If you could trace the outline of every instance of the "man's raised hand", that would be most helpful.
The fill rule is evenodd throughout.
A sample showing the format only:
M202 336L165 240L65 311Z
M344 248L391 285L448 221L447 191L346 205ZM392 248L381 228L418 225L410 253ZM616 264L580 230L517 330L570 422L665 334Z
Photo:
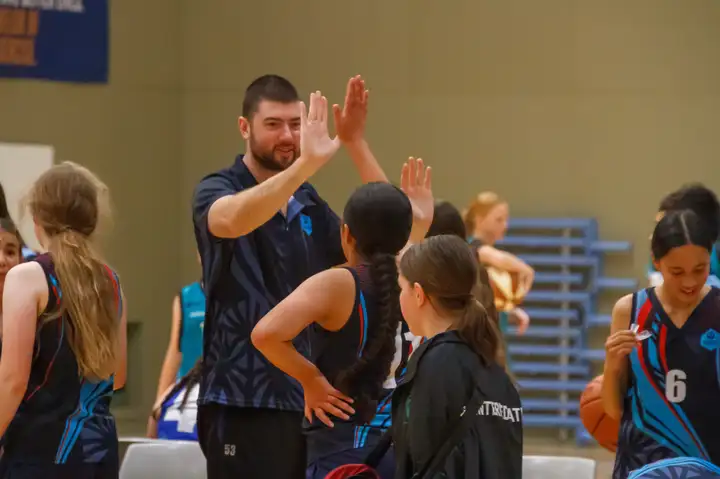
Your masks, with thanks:
M307 109L305 103L301 102L301 113L300 140L301 156L312 168L312 174L319 170L337 151L341 145L339 137L330 138L328 131L328 100L318 91L310 94L309 107Z

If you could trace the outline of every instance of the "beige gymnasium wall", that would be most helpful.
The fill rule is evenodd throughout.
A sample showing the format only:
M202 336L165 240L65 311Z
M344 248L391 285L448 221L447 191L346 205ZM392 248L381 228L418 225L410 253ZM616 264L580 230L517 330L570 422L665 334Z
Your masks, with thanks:
M719 190L720 176L712 167L720 151L720 2L651 0L589 2L582 0L464 0L450 3L402 0L353 3L324 0L293 2L125 0L112 2L111 83L105 87L0 80L0 140L53 144L59 159L73 159L97 171L112 188L117 206L117 226L108 241L108 255L122 274L133 318L140 326L131 348L131 376L124 411L142 423L153 396L158 370L167 339L170 299L180 285L197 277L190 214L191 189L204 174L229 164L243 147L236 126L245 86L260 74L275 72L289 77L305 95L319 88L335 102L341 101L347 77L361 72L372 90L368 136L379 159L393 178L407 155L420 155L435 167L435 194L463 205L477 191L492 188L510 200L514 215L596 216L604 238L633 240L636 253L610 263L611 273L641 276L647 255L647 240L653 213L662 194L688 180L700 180ZM345 155L339 156L316 177L315 184L339 211L358 179Z
M492 0L445 2L402 0L355 3L318 0L311 2L221 2L189 3L185 12L184 179L183 191L189 201L192 187L202 174L229 163L242 146L235 124L246 85L256 76L270 71L286 75L305 93L318 88L340 102L347 77L362 72L371 88L371 110L368 136L377 155L391 175L396 177L400 163L409 155L420 155L434 166L435 194L463 205L479 190L493 189L509 199L515 215L573 215L598 217L605 238L632 240L636 246L633 264L621 263L619 273L641 275L646 261L648 236L657 203L663 194L689 180L699 180L720 189L720 175L714 167L720 157L720 3L710 0L683 2L652 0L590 2L579 0ZM344 155L335 160L314 180L320 191L339 210L358 179ZM189 253L183 263L185 273L195 268ZM192 248L192 238L186 235L185 251Z

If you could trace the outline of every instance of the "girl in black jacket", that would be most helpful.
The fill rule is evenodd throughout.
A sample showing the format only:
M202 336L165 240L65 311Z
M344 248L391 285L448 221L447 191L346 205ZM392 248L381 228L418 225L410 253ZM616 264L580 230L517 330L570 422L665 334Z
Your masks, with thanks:
M411 357L403 383L396 390L393 399L393 435L397 465L396 478L517 479L522 478L522 410L518 392L503 368L496 361L501 342L497 327L489 320L487 312L472 294L477 278L477 263L466 243L456 236L439 235L410 248L403 256L400 263L401 308L411 332L429 339ZM465 428L444 457L428 472L426 467L458 426L461 416L476 391L480 399L469 412L475 415L471 421L462 421Z

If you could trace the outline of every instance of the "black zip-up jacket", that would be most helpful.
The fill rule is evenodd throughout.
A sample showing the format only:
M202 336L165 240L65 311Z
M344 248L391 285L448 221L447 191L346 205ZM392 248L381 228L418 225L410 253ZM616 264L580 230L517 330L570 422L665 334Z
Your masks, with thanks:
M463 438L452 450L444 462L444 467L429 476L435 479L522 479L522 412L520 398L516 388L504 370L496 364L487 365L453 330L434 337L419 347L410 358L405 376L394 393L392 403L392 430L397 466L395 479L411 479L441 446L477 387L481 393L481 406L471 427L467 428Z

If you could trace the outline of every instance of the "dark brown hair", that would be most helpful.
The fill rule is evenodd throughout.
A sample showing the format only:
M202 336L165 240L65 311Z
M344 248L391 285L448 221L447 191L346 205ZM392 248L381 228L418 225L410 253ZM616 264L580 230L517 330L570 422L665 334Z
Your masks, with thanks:
M20 242L21 247L25 246L25 243L10 214L7 204L7 200L5 194L4 189L0 183L0 218L3 223L3 229L10 231L9 227L4 226L6 224L11 224L14 229L13 233L17 236Z
M446 234L453 235L465 241L465 228L462 216L458 209L450 203L445 201L437 201L435 204L435 209L432 223L425 238ZM495 304L495 300L488 273L486 269L479 261L472 247L467 245L473 252L477 263L478 277L474 294L486 310L489 317L494 323L499 330L499 316ZM504 343L501 343L498 353L497 360L499 364L506 365L506 355Z
M23 246L22 240L14 222L10 217L0 217L0 232L5 232L15 237L18 243L17 247L13 252L12 248L10 251L17 255L17 261L15 264L20 264L23 260L22 248Z
M9 217L0 217L0 230L5 231L14 235L18 240L21 249L23 245L22 239L18 230L13 220Z
M53 261L62 292L62 300L57 310L47 317L46 322L65 314L72 330L69 341L77 362L80 376L94 379L108 379L115 371L119 332L119 293L106 263L93 246L91 239L97 228L108 189L88 169L66 161L49 169L35 182L28 196L28 208L35 221L43 230L47 236L46 248Z
M200 382L203 365L202 359L199 359L190 370L170 389L161 402L157 409L152 411L152 417L157 420L160 420L160 413L162 409L162 405L170 398L184 388L185 389L179 409L181 412L186 406L193 388Z
M290 81L285 78L278 75L268 74L260 77L256 79L247 87L243 101L242 112L243 117L250 119L257 111L260 103L264 100L287 104L300 101L298 93L296 89Z
M367 263L376 301L378 316L369 329L364 350L358 360L340 373L337 379L337 388L355 399L354 407L359 417L368 423L376 413L377 399L381 397L384 383L388 376L395 353L397 332L402 316L399 300L400 289L398 283L397 255L407 243L413 224L412 206L406 194L390 183L375 182L362 185L350 196L343 213L343 219L355 241L355 251Z
M402 257L400 264L400 273L412 284L417 283L423 288L436 310L453 318L453 328L470 347L487 363L498 363L502 350L501 336L497 326L490 318L488 312L475 295L478 273L478 261L465 241L453 235L440 235L426 239L423 243L412 246Z

